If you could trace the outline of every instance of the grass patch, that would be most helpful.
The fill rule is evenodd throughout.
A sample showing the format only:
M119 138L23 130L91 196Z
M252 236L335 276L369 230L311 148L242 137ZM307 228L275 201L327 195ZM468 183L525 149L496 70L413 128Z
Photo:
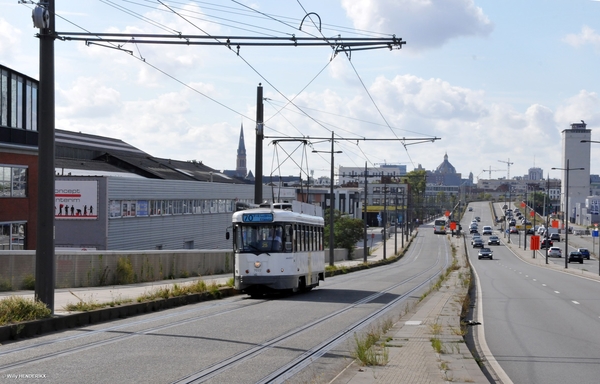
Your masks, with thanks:
M0 301L0 325L4 325L50 317L53 312L43 303L29 298L25 298L18 296L10 296L1 300Z
M117 261L117 265L116 270L117 280L118 284L130 284L134 282L134 273L132 263L130 259L126 257L120 257Z
M69 303L63 307L64 310L72 312L83 312L108 307L113 307L132 302L134 300L128 299L122 299L119 294L118 298L109 302L100 303L92 298L85 300L69 290L72 295L78 299L78 302L73 304Z
M443 345L442 341L438 338L436 337L434 337L430 339L432 346L435 351L440 354L443 353Z
M34 278L33 274L27 274L23 279L22 285L24 289L29 290L34 290L35 288L35 276Z
M198 280L193 283L184 285L174 284L170 287L161 287L155 288L139 296L136 300L138 302L142 302L160 299L166 299L171 297L182 296L198 293L209 292L215 297L220 297L219 286L214 283L208 286L203 280Z
M354 334L354 346L352 356L366 366L381 366L386 365L389 360L389 352L386 343L392 341L393 337L387 337L385 341L381 342L382 335L391 329L394 324L392 318L386 318L370 329L361 335Z
M10 282L11 281L4 280L0 280L0 291L10 291L12 290L12 286Z

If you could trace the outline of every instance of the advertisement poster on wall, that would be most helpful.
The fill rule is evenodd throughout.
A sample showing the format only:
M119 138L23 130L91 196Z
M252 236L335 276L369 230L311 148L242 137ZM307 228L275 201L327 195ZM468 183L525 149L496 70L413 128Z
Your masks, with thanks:
M71 180L55 180L55 219L84 220L90 220L97 219L98 197L98 183L94 180L89 181Z

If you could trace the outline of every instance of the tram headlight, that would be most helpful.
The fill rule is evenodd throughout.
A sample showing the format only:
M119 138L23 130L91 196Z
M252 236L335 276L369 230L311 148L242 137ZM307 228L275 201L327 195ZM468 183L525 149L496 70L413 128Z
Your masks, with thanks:
M260 268L262 264L260 261L255 261L254 263L254 267L256 268Z

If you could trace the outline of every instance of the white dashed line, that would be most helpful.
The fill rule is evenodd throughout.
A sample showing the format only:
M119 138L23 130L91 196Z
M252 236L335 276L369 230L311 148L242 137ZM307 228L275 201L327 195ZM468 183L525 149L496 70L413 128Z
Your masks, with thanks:
M576 301L571 301L575 304L580 304L580 303Z
M555 293L560 294L560 292L558 291L554 291Z
M542 286L546 287L547 285L546 284L542 284Z
M537 281L537 279L533 279L533 281Z

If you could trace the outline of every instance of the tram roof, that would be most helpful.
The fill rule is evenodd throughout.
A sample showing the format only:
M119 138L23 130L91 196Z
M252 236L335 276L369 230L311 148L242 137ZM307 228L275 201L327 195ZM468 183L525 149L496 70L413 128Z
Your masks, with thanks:
M308 224L324 225L324 219L319 216L314 216L287 210L266 208L255 208L253 209L249 209L236 212L233 215L233 222L242 222L242 218L244 214L273 214L273 222L296 222ZM262 222L262 224L268 224L268 222Z

